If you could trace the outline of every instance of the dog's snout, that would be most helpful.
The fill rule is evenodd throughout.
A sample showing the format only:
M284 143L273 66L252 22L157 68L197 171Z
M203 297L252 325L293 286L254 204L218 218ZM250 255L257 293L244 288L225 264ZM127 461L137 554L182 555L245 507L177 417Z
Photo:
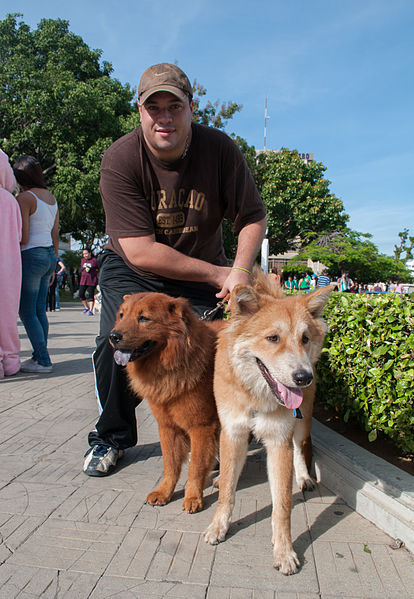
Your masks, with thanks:
M122 335L120 332L116 331L112 331L109 336L110 343L114 346L115 346L121 341L123 336Z
M311 371L303 370L297 370L297 371L293 373L292 377L295 384L299 386L306 386L310 384L312 382L313 378L313 374Z

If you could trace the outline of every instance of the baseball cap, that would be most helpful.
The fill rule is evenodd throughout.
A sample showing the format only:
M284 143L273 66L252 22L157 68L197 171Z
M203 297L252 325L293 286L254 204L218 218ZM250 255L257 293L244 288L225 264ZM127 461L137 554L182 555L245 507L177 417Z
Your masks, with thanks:
M192 87L188 78L184 72L176 64L163 63L151 66L145 70L141 77L138 88L138 100L141 105L153 94L157 92L163 91L172 93L181 100L185 101L192 98Z

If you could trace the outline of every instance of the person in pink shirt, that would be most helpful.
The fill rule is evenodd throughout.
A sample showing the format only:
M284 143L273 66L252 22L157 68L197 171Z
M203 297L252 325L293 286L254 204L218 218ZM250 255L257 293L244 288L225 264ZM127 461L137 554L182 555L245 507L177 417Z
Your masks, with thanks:
M94 296L96 287L98 283L98 264L97 259L93 256L90 248L86 248L82 251L80 283L79 292L79 297L81 300L84 307L83 309L83 313L93 317L94 314Z
M12 193L17 184L7 155L0 149L0 282L0 295L2 299L0 337L0 378L16 374L20 369L20 344L17 326L18 311L19 307L21 283L21 258L20 247L22 220L19 205Z

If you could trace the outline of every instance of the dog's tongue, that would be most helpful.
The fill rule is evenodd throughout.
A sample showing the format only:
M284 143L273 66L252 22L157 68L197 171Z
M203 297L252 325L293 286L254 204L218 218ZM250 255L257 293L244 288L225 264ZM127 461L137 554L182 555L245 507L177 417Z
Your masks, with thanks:
M278 395L283 401L285 405L288 409L297 409L301 405L303 398L302 390L295 388L290 388L284 385L278 381L275 381L276 385L276 390Z
M131 355L132 352L123 352L117 349L114 353L114 359L117 364L121 366L124 366L129 362Z

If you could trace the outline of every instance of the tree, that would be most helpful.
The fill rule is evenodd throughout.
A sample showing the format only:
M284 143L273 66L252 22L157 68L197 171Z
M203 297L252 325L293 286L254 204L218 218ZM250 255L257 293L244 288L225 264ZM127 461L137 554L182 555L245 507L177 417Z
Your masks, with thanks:
M86 246L92 246L94 239L104 236L104 214L99 192L99 172L102 155L112 142L140 124L138 108L133 100L134 90L111 77L112 67L110 63L101 61L102 50L91 49L81 38L70 31L68 21L60 19L42 19L36 29L32 30L20 18L21 14L9 14L0 24L0 119L2 123L2 147L9 155L12 161L22 154L33 154L42 165L46 175L47 184L58 199L60 212L61 233L70 233ZM207 90L194 81L195 121L220 128L242 107L234 102L201 104Z
M400 238L400 246L394 245L394 256L396 260L402 260L405 264L408 260L413 259L414 241L414 236L408 236L409 230L406 228L401 232L397 234ZM406 253L404 257L402 257L402 253Z
M111 77L112 67L107 61L100 64L101 50L91 50L81 38L69 31L69 23L64 20L43 19L33 31L14 14L0 22L0 87L2 94L0 117L3 127L3 147L12 161L22 154L33 154L43 166L48 182L59 203L62 232L69 232L88 245L95 235L102 235L104 231L104 219L99 193L99 165L103 152L123 132L121 117L126 117L131 111L132 90Z
M330 182L322 177L327 168L322 163L314 162L307 163L301 159L296 151L284 148L279 152L261 152L257 158L256 181L267 210L270 252L277 254L296 247L299 238L301 243L305 244L319 233L325 233L337 230L343 230L349 217L345 214L342 201L329 191Z
M294 263L309 259L321 262L328 267L330 276L334 279L343 272L348 272L352 278L365 283L373 283L379 280L387 281L396 279L407 282L411 281L411 274L402 261L391 258L379 253L377 247L370 241L371 235L347 229L343 231L336 231L326 235L320 235L300 251L293 261Z
M197 123L214 127L220 129L224 129L225 123L233 117L235 113L240 111L242 106L234 102L220 103L217 101L213 103L209 101L202 107L201 102L202 98L206 95L207 90L195 80L193 83L193 101L194 105L193 114L193 121Z

